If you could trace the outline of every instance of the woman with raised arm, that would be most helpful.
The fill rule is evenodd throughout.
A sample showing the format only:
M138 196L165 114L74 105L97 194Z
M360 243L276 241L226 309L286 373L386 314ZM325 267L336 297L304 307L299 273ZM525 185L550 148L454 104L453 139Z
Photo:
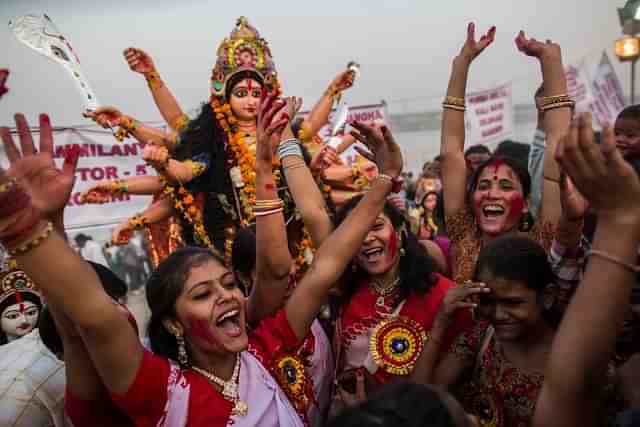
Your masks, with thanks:
M588 266L583 281L577 289L561 323L551 348L546 376L538 401L532 425L548 427L600 426L600 407L597 403L599 386L607 374L610 359L614 351L616 338L624 319L638 267L636 263L638 245L640 241L640 182L632 167L626 162L615 146L615 135L611 128L604 129L602 146L595 145L590 116L580 118L558 145L555 154L556 158L598 215L598 222Z
M510 158L493 158L481 165L468 183L464 155L465 130L464 119L466 87L469 69L472 63L495 39L495 26L477 42L475 38L475 26L472 22L468 28L467 40L460 53L454 60L447 95L443 104L442 139L441 147L442 173L447 234L451 240L453 257L452 264L454 282L463 283L471 279L481 248L494 238L507 234L524 234L539 242L548 250L557 225L571 229L579 235L582 227L573 227L574 222L580 223L579 218L561 216L559 189L560 176L557 164L551 155L545 158L543 201L536 221L532 226L528 208L528 199L530 191L530 178L526 169ZM553 149L564 132L568 129L573 103L567 94L567 88L559 46L549 41L543 43L533 39L527 39L522 31L516 39L517 48L527 55L537 58L541 65L545 94L543 99L548 146Z
M402 167L400 149L389 140L377 139L367 141L383 173L353 212L316 253L314 262L281 311L274 317L263 320L248 336L245 327L245 300L235 284L233 276L218 257L206 249L186 248L175 252L162 263L147 286L147 297L152 313L149 332L153 354L144 349L123 315L101 288L94 272L43 219L30 201L21 185L0 172L0 197L7 208L0 216L0 239L16 257L27 273L40 283L47 299L61 308L79 330L103 381L117 405L138 424L151 425L227 425L231 419L235 425L303 425L302 417L293 409L275 379L289 376L278 362L280 352L295 349L308 334L310 326L328 297L330 288L348 264L382 207L391 187L391 180L400 174ZM62 173L53 166L29 175L28 184L48 195ZM51 128L47 120L41 121L41 144L50 144ZM266 139L279 131L281 124L276 121L264 126ZM273 97L269 97L261 108L274 114ZM21 134L22 144L27 145L28 128ZM56 257L56 264L44 261Z

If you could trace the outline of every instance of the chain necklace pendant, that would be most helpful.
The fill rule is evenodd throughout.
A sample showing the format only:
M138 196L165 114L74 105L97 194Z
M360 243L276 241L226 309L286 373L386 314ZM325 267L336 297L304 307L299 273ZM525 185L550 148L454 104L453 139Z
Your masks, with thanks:
M237 400L234 405L233 409L232 410L232 415L243 417L247 415L248 411L248 406L246 402L239 400Z
M386 308L385 299L385 297L383 296L378 296L378 298L376 300L376 306L382 308Z

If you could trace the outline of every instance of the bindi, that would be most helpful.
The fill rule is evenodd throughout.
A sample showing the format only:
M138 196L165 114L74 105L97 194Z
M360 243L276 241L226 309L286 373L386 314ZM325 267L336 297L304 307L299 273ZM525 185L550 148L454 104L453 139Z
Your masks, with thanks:
M248 91L251 92L253 88L253 81L251 80L249 80L247 81L248 85Z

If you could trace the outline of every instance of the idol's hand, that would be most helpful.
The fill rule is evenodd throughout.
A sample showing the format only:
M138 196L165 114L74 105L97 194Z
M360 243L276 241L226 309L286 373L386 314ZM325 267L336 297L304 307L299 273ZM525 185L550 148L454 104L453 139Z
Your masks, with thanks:
M131 47L124 50L124 56L131 70L137 73L143 74L147 74L156 70L155 65L152 59L145 51L135 48Z
M124 116L117 108L109 106L105 107L101 107L94 111L87 111L83 113L83 117L89 118L93 120L99 125L106 129L107 128L112 128L120 125L121 120Z

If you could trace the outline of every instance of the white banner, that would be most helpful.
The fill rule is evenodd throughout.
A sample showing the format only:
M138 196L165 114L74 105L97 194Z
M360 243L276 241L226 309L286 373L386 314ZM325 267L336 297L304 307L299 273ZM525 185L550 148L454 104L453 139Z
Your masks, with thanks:
M67 228L76 228L118 223L135 214L145 209L151 201L151 196L135 196L123 195L113 196L110 202L102 205L90 204L82 204L80 200L80 194L102 180L124 179L137 176L149 175L155 175L155 170L142 160L142 147L133 139L127 139L122 143L117 142L111 133L102 131L82 130L71 129L56 133L54 137L56 143L54 157L62 163L62 153L67 145L80 145L81 152L76 173L76 181L71 198L65 212L65 223Z
M598 122L602 125L613 125L619 113L624 109L625 105L624 97L621 85L606 52L604 52L600 63L597 69L592 82L594 97L592 111Z
M565 69L565 74L567 82L568 92L572 99L576 102L575 111L579 113L591 111L594 99L589 80L589 74L583 61L578 67L570 66Z
M467 109L465 118L467 133L467 138L469 145L480 144L486 144L505 139L513 133L514 127L514 111L512 97L512 89L511 82L493 89L468 94L466 98Z
M110 202L102 205L92 204L82 204L80 198L81 193L100 181L105 180L123 179L150 174L155 176L155 170L146 164L142 159L142 150L139 144L132 139L126 139L124 143L117 142L111 133L103 130L94 130L90 128L54 130L54 159L60 168L64 160L64 153L66 148L71 145L78 145L81 150L76 176L76 180L70 200L65 211L65 224L67 229L73 229L116 224L145 209L151 201L151 196L133 196L125 195L113 196ZM2 161L4 165L9 164L5 154L2 150ZM37 133L34 129L34 140L38 139ZM13 136L17 144L17 136Z

